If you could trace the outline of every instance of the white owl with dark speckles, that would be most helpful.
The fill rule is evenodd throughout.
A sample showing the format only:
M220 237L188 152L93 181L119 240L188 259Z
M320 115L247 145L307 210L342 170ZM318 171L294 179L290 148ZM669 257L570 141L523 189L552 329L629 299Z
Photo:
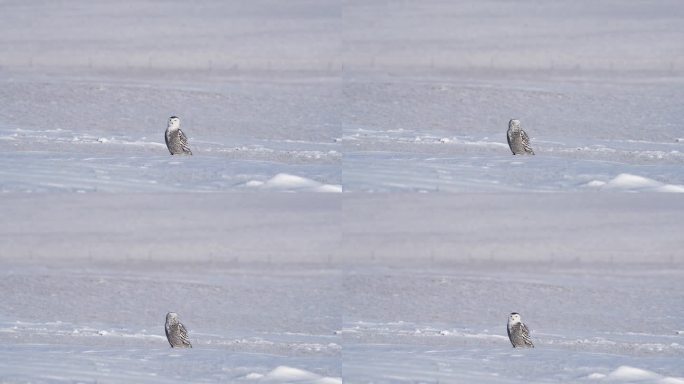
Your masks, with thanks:
M171 155L182 154L193 155L188 145L188 141L186 136L180 128L180 119L175 116L171 116L168 121L168 125L165 134L165 141L168 149Z
M189 340L187 331L184 325L179 321L178 314L174 312L169 312L166 316L165 330L168 342L169 342L172 348L193 348Z
M514 348L535 348L531 340L527 326L521 321L521 317L517 312L512 312L509 317L507 328L509 338Z
M526 132L521 128L521 124L519 120L515 119L511 119L509 122L509 127L507 133L507 138L510 150L512 151L513 155L536 155L530 145L530 140Z

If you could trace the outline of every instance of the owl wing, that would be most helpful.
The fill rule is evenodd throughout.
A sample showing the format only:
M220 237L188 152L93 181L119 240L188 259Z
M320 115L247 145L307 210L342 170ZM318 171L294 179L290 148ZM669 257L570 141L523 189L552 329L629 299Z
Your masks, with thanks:
M524 148L527 153L534 155L534 152L530 145L530 141L528 136L526 132L525 131L521 129L520 131L521 137L521 141Z
M185 327L182 323L178 324L179 335L182 342L184 344L192 348L192 346L189 340L186 328Z
M512 132L510 128L507 132L507 139L509 147L513 153L514 154L516 153L513 151L512 142Z
M167 323L165 326L165 332L167 339L169 343L173 348L173 344L171 340L169 326Z
M166 145L167 145L167 149L169 146L169 133L168 128L165 132L164 136Z
M513 342L513 338L511 334L511 326L509 325L507 325L507 333L510 341L513 346L515 347L515 343Z
M188 145L188 141L186 136L183 131L180 128L178 131L179 139L181 146L183 149L183 151L191 155L192 155L192 153Z
M523 323L520 324L521 335L525 344L530 347L534 348L534 346L532 342L530 337L530 333L528 327Z

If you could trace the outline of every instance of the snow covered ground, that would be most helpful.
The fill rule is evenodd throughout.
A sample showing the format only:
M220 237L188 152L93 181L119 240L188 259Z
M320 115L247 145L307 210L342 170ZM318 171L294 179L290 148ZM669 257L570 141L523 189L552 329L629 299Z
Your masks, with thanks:
M300 189L304 183L326 191L572 191L613 189L684 192L684 127L679 116L679 102L684 96L684 59L679 41L684 40L684 9L678 1L660 0L654 4L607 1L601 3L524 1L507 4L491 1L359 2L313 1L201 2L190 7L182 1L160 2L149 0L113 5L105 1L65 4L46 1L4 2L0 43L0 141L3 145L0 191L230 191L265 185L280 173L305 178L292 186L279 184L279 189ZM191 159L170 159L165 150L162 136L168 116L179 115L196 156ZM511 157L504 136L509 118L519 118L532 139L537 156L523 159Z
M343 259L343 379L353 383L586 383L603 382L684 383L684 338L683 325L684 276L681 229L684 205L677 195L613 194L441 194L345 195ZM531 329L535 350L513 350L505 333L508 313L518 311Z
M92 191L113 192L225 191L249 188L249 182L266 182L280 173L292 174L340 189L340 152L335 139L335 104L327 101L334 81L301 79L292 84L273 82L254 84L237 82L214 85L215 79L198 77L192 84L182 84L173 79L166 81L135 78L123 81L120 75L75 80L56 76L45 79L22 74L3 77L0 93L3 119L0 123L0 140L4 145L0 190L7 192ZM166 121L170 115L179 115L195 157L171 158L164 144Z
M681 361L684 356L682 238L684 205L677 195L631 194L458 194L148 194L7 194L0 204L4 216L0 232L4 268L0 273L0 340L5 347L0 360L0 379L5 382L305 382L309 383L478 382L618 382L679 383L684 377ZM505 321L510 311L519 311L532 330L536 348L529 351L512 350L505 335ZM176 310L190 330L193 350L169 350L163 334L164 313ZM171 207L186 207L181 215Z
M672 271L662 267L600 267L589 265L559 267L519 263L481 266L465 265L424 269L371 269L348 275L345 279L345 318L343 350L344 362L343 377L350 382L399 383L447 383L480 382L487 383L614 382L682 383L684 379L681 361L684 354L684 341L681 330L682 270ZM512 349L506 334L507 313L518 311L531 330L535 348L531 350ZM650 373L642 379L636 373L617 378L623 366Z
M429 191L562 191L620 189L633 190L646 189L653 185L664 191L684 192L684 127L678 115L678 101L684 97L682 79L653 84L632 83L621 80L593 81L554 78L543 80L512 80L506 77L485 79L477 74L470 79L447 76L427 78L390 78L346 83L345 93L350 106L345 119L344 138L344 188L351 191L385 191L406 190ZM528 158L513 157L507 145L506 131L509 118L519 118L530 137L536 156ZM644 178L638 183L624 183L617 177L623 174Z
M247 383L476 383L629 382L668 384L684 383L684 283L684 205L678 192L684 192L684 127L680 115L684 89L684 6L677 0L648 2L600 1L318 1L92 1L0 1L0 279L0 383L242 382ZM194 157L169 157L162 136L170 115L181 117ZM167 311L176 311L190 330L193 350L170 350L164 337L163 321ZM535 350L512 350L504 333L509 312L519 311L532 330ZM509 118L520 118L537 156L512 157L504 139Z
M284 3L268 1L250 3L213 1L195 3L146 1L69 3L8 1L0 18L0 140L3 146L0 190L9 192L82 191L124 192L211 191L242 190L255 183L264 183L281 173L313 180L328 189L341 190L340 169L339 66L335 64L339 6L308 1ZM195 156L179 159L169 157L163 138L168 116L178 115Z
M274 382L296 382L297 375L305 377L308 383L340 383L340 362L341 344L334 332L340 325L335 303L338 299L336 272L326 269L273 269L215 265L203 263L131 263L124 266L96 267L81 263L70 265L42 263L34 266L5 266L2 273L3 300L0 336L4 345L0 367L0 381L4 383L27 382ZM188 328L193 346L192 350L174 350L169 347L164 334L164 316L167 311L177 311Z
M683 191L683 126L679 113L679 102L684 96L684 57L680 41L684 39L684 8L677 0L648 3L609 1L456 1L429 0L420 2L386 1L353 2L345 8L344 33L345 70L343 123L344 189L352 191L562 191L614 189L642 190L658 183L668 191ZM504 135L510 118L519 118L530 137L537 156L531 159L512 158ZM637 184L621 183L621 174L646 178Z
M272 194L266 198L261 194L59 194L50 193L35 195L6 193L0 205L4 217L0 234L2 255L0 321L0 339L4 346L0 364L0 383L47 382L281 382L340 383L340 272L331 266L339 243L339 201L330 194ZM165 313L175 310L189 329L193 350L170 350L164 334Z

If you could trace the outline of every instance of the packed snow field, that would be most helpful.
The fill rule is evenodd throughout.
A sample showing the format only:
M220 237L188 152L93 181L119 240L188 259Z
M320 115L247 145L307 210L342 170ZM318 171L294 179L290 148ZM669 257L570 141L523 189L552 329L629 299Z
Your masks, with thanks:
M684 90L684 6L677 0L645 2L603 1L317 1L106 1L72 2L3 0L0 17L0 202L0 344L0 383L152 383L181 382L306 383L684 383L684 258L684 203L676 192L684 192L684 128L680 114ZM179 116L194 156L169 156L163 136L169 115ZM519 118L532 141L536 156L511 156L504 136L510 118ZM189 330L193 349L171 350L164 335L164 317L175 310ZM529 350L511 349L505 323L512 311L520 312L536 346Z
M0 360L1 382L253 382L320 383L601 382L679 383L684 377L680 361L684 357L682 239L684 205L677 195L665 194L655 201L650 194L549 194L465 195L437 194L205 194L132 194L8 194L0 203L5 218L0 225L2 264L0 287L6 296L0 304L0 339L5 347ZM505 322L509 312L519 311L532 330L535 350L512 350L506 337ZM164 336L164 314L177 311L190 331L192 350L170 350ZM517 216L518 206L527 206L525 216ZM169 207L184 206L182 216Z
M684 98L684 63L679 42L684 39L684 9L678 1L658 1L656 5L610 1L595 3L523 1L507 4L496 2L320 2L304 0L292 2L203 2L191 8L186 3L145 1L113 5L105 2L65 5L46 1L5 3L0 41L0 141L3 145L0 191L233 191L277 185L276 189L340 191L540 191L613 190L684 192L684 136L678 101ZM169 159L162 139L166 118L178 114L195 155L192 159ZM507 148L505 133L510 118L520 118L537 154L533 159L513 158ZM279 174L297 176L294 183L267 183ZM176 23L160 17L156 7L163 7L165 15L184 15Z
M371 266L345 269L343 280L337 268L289 265L272 268L199 263L181 264L136 263L123 267L86 264L74 265L18 265L2 270L3 299L0 338L4 346L0 362L1 382L168 382L445 383L604 382L683 383L684 331L681 324L684 270L667 265L609 266L589 263L570 265L527 264L505 265L488 263L404 268ZM164 315L170 308L179 312L191 335L192 350L169 349L163 330ZM531 329L535 350L513 350L507 340L505 325L508 311L519 311Z
M266 268L230 268L206 264L168 264L162 267L157 263L132 264L125 268L85 266L81 265L33 266L3 268L2 289L8 296L3 304L0 337L4 345L0 367L0 382L237 382L290 382L302 375L310 383L341 383L339 365L341 345L335 332L340 325L335 303L339 301L335 271L320 269L303 270L298 268L268 272ZM189 350L170 349L164 334L164 315L171 310L179 312L183 323L188 327L193 348Z
M339 244L339 201L328 194L272 194L266 198L260 194L195 194L50 194L8 194L0 203L4 218L0 232L3 260L0 288L4 295L0 309L0 339L4 344L0 366L0 383L49 382L279 382L340 383L340 271L331 266ZM189 330L192 350L171 350L164 334L165 313L175 310ZM174 207L184 207L181 215Z
M684 8L677 0L645 3L610 1L545 2L532 0L509 2L484 1L361 2L345 7L344 28L345 68L343 124L344 189L351 191L498 191L581 191L585 190L684 191L683 155L684 131L677 102L684 96L683 59L680 42L684 37ZM510 118L520 119L537 155L532 159L512 158L504 135Z
M343 377L349 382L400 383L452 383L475 382L497 383L540 382L589 382L612 381L626 366L643 373L625 376L614 381L661 383L684 383L681 361L684 356L681 301L683 270L670 271L665 268L584 265L559 267L521 263L503 264L496 266L490 264L411 269L371 268L345 276L343 349L344 363ZM530 350L512 349L506 333L507 313L517 311L530 329L535 348Z
M678 115L677 101L684 97L684 84L680 79L656 84L626 83L620 80L602 82L552 78L547 80L513 81L505 78L481 80L482 74L468 79L446 76L427 78L391 78L345 83L345 94L350 106L345 112L344 142L344 189L352 191L387 191L406 190L429 191L551 191L612 190L684 192L684 127ZM506 131L510 118L518 118L530 137L535 157L512 156L507 144Z
M190 86L173 80L140 80L134 76L122 83L121 75L75 80L55 76L42 80L25 75L3 76L0 97L3 101L0 140L6 149L2 155L4 169L1 174L0 190L7 192L93 191L120 192L218 191L252 189L255 184L267 182L281 173L299 177L310 184L340 190L340 154L335 138L335 104L328 101L332 80L297 80L292 84L275 82L263 84L238 81L222 85L213 85L214 79L195 80ZM170 157L163 138L167 118L172 115L179 115L194 156L184 158ZM268 186L283 189L307 189L306 182L280 183L276 180Z
M67 4L48 1L3 1L4 11L0 17L0 141L3 147L0 192L122 192L211 191L269 189L340 191L341 183L339 64L335 62L337 46L334 42L339 25L338 6L311 1L283 4L276 2L204 2L196 5L183 2L132 1L114 4L104 1ZM164 144L166 121L171 115L178 115L195 157L189 158L170 158ZM297 176L292 183L282 183L283 178L267 183L279 174Z
M677 195L663 195L658 200L642 194L597 195L517 194L496 195L482 194L347 194L343 206L343 343L343 380L353 383L498 383L607 382L684 383L684 338L683 325L684 276L681 232L683 203ZM510 312L519 312L531 331L534 350L512 349L506 333L506 321Z

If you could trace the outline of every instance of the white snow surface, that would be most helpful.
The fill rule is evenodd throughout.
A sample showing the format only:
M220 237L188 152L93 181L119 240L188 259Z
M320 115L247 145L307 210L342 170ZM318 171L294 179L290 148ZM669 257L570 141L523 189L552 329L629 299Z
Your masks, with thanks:
M0 284L0 383L526 383L684 383L684 239L684 145L681 101L684 97L684 4L679 1L459 1L211 0L35 1L5 0L0 8ZM169 156L163 136L170 115L180 116L194 156ZM193 349L171 350L164 336L164 315L175 310L188 328ZM535 349L513 350L506 336L506 320L510 312L520 312L532 333ZM510 118L519 118L537 156L511 156L504 136Z
M682 199L677 195L625 194L403 194L381 195L350 194L344 201L344 290L343 341L344 379L354 383L556 383L611 382L676 383L684 378L681 362L684 352L681 326L684 277L681 230ZM505 332L509 313L518 311L531 331L535 349L513 350Z
M323 384L341 384L342 382L341 378L322 377L313 373L299 369L285 366L280 366L265 375L255 374L250 374L252 378L258 379L258 382L279 382L300 383Z
M272 178L264 182L254 180L246 182L245 186L249 187L253 187L270 190L298 191L309 192L342 192L342 185L337 185L323 184L310 179L308 179L294 175L282 173L276 175Z
M664 377L653 372L629 366L621 366L608 374L594 373L590 374L587 378L599 382L648 383L673 384L679 384L684 383L684 378Z
M350 2L299 0L282 4L276 1L203 1L193 5L182 1L124 1L115 5L100 1L67 5L44 1L5 1L0 20L0 133L1 155L0 192L236 191L286 173L327 185L322 191L580 191L627 173L661 183L661 188L629 188L629 192L680 191L684 181L684 157L679 100L684 99L684 61L679 44L684 38L684 6L677 0L643 3L527 0L508 4L492 1ZM163 134L169 115L179 115L195 157L171 158L164 147ZM522 159L511 155L505 140L508 119L518 118L530 136L537 156Z
M621 174L607 182L597 181L592 181L587 184L588 186L622 190L637 191L643 190L650 191L684 193L684 186L680 185L674 185L661 183L654 180L639 176L628 174Z
M681 361L684 356L682 240L684 206L678 195L624 194L503 194L227 194L7 194L0 204L5 219L0 224L0 290L5 294L0 302L0 382L204 382L409 383L420 382L545 383L595 380L632 382L623 366L650 373L645 383L675 383L684 376ZM164 317L167 311L178 312L189 331L193 349L171 350L164 337ZM531 330L536 349L512 350L505 333L509 312L520 312ZM516 203L528 208L523 219L516 215ZM169 207L184 207L182 216Z

